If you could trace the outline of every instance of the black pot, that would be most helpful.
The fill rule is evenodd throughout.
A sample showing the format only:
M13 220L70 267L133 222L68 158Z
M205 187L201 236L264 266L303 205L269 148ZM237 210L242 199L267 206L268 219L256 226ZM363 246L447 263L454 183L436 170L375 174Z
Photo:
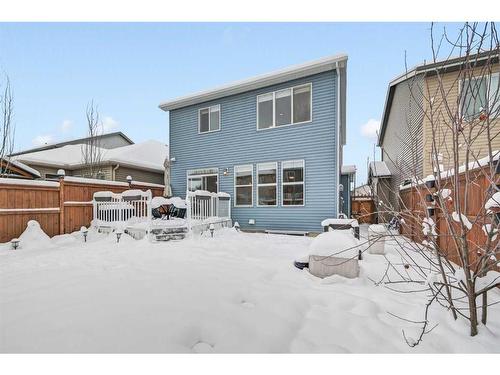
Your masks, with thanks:
M430 216L434 216L435 214L435 209L433 208L427 208L428 214Z
M428 202L433 202L434 200L434 196L431 194L427 194L425 199L427 203Z

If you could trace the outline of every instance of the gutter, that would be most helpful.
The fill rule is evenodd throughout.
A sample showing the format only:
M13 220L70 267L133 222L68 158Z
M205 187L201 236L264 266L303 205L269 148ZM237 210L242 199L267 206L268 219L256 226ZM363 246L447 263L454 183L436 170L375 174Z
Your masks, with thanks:
M165 111L181 108L237 94L254 90L288 81L323 72L338 69L339 63L347 60L347 54L336 55L282 69L265 74L234 82L211 89L176 98L171 100L160 103L159 108Z

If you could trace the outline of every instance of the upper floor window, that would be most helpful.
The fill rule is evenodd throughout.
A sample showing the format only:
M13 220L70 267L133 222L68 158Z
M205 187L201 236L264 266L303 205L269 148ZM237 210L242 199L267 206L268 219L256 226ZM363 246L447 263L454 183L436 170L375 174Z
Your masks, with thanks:
M500 106L499 73L494 73L494 74L475 77L461 81L461 106L460 108L462 116L465 120L470 121L480 117L482 113L491 117L498 117Z
M212 107L203 108L199 109L199 133L204 133L216 131L220 130L220 105L210 106Z
M312 84L306 84L298 86L260 95L257 98L257 127L259 130L300 123L311 121L312 115Z

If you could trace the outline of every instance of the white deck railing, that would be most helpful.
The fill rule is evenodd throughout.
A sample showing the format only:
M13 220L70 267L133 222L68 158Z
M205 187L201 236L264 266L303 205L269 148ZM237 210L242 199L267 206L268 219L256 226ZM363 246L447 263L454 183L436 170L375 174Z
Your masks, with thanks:
M136 222L143 221L147 221L151 219L151 203L152 195L150 190L146 191L134 190L129 190L119 194L108 192L96 192L93 197L93 218L96 222L103 223L107 223L126 222L132 220Z
M188 220L196 220L203 221L211 218L230 219L231 217L231 200L229 194L221 192L217 193L211 193L207 191L201 191L200 190L193 192L187 192L187 206L188 204L187 212Z
M119 194L108 192L96 192L93 197L93 217L95 225L116 227L120 225L130 224L134 224L147 221L151 223L152 217L152 198L151 191L129 190ZM221 192L219 193L212 193L205 191L196 191L187 193L185 210L186 209L185 224L189 229L194 228L206 227L211 223L223 223L225 226L231 218L231 199L229 194ZM173 204L171 200L165 199L166 204ZM182 202L181 198L174 198Z

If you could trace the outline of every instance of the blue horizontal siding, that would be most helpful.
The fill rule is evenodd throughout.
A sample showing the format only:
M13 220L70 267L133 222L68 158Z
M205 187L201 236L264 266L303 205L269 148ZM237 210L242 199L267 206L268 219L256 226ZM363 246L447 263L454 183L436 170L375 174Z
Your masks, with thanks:
M234 203L234 165L254 164L254 208L232 207L233 220L238 221L242 228L320 231L322 219L336 216L338 200L337 189L338 180L336 140L337 112L337 83L335 70L281 84L171 111L170 116L170 157L175 157L171 171L171 181L173 194L177 196L185 196L186 188L186 171L190 169L207 168L219 168L219 190L230 193ZM306 201L304 207L256 207L256 163L279 161L278 190L278 203L281 198L281 161L305 159L305 189ZM297 85L303 83L312 83L312 122L259 131L256 130L256 97L260 94ZM198 110L209 105L221 104L221 130L213 133L198 134ZM256 225L248 225L248 219L255 219ZM225 177L222 172L226 167L230 173Z

